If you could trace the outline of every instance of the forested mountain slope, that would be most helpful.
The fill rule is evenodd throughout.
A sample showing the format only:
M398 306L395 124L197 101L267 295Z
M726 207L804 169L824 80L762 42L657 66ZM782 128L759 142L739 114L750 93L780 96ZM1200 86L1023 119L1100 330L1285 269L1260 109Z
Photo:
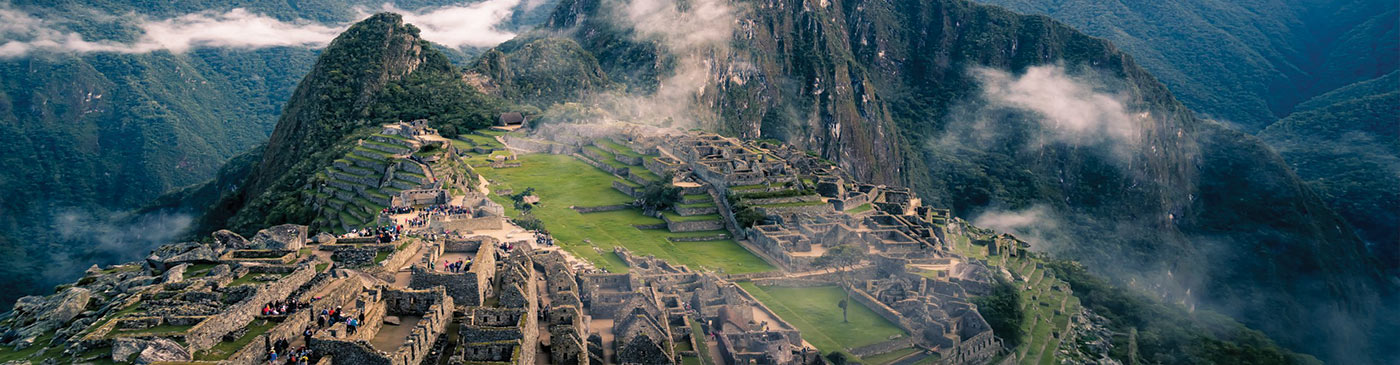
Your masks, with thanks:
M0 261L0 307L7 306L20 296L49 291L55 283L71 280L93 263L106 264L131 260L170 237L165 231L178 231L189 224L189 215L122 216L121 212L140 206L168 190L209 180L229 158L265 142L296 83L308 72L320 51L309 47L223 48L216 46L173 51L157 50L140 53L86 52L75 50L29 52L15 55L10 46L0 58L0 130L8 139L0 148L0 212L0 235L17 244ZM236 9L293 24L333 26L352 21L366 9L377 9L387 2L352 0L282 1L268 0L155 2L122 0L76 1L17 0L0 3L0 11L8 25L0 36L0 43L73 34L92 44L135 41L143 37L143 24L196 15L217 18ZM550 6L548 0L528 9L525 1L503 26L514 29L540 22ZM462 2L441 0L403 0L390 2L401 9L428 9Z
M1246 131L1257 131L1292 112L1295 104L1339 87L1380 76L1395 70L1400 62L1400 3L1380 0L1261 0L1227 1L1209 0L1119 1L1070 0L1058 1L1008 0L978 0L1024 13L1049 15L1093 36L1106 38L1130 54L1172 90L1187 105L1207 117L1234 123Z
M1316 97L1298 106L1297 111L1260 132L1259 136L1272 146L1342 215L1359 230L1382 262L1390 263L1391 275L1400 264L1400 201L1400 146L1400 131L1395 118L1400 114L1400 70L1377 79L1361 82Z

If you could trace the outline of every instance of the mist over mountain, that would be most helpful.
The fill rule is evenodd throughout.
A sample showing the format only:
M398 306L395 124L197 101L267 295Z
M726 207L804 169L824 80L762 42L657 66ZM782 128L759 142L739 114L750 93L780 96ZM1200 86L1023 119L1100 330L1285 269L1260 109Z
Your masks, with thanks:
M1390 1L1356 0L1299 1L1293 0L1260 0L1238 1L1186 0L1143 2L1117 1L1055 1L987 0L978 2L997 5L1028 14L1044 14L1091 35L1107 39L1130 54L1187 105L1205 117L1230 123L1246 131L1258 131L1293 112L1294 105L1339 87L1385 75L1400 66L1400 11L1400 5Z
M1 27L0 130L15 138L0 148L0 253L7 254L0 306L76 277L87 265L139 259L156 245L225 228L247 235L274 224L317 224L311 202L316 174L382 123L425 118L447 138L488 126L504 111L525 111L542 123L611 120L709 130L746 139L776 139L812 152L866 181L913 188L930 206L949 208L958 217L1026 239L1040 252L1084 264L1055 268L1103 294L1116 284L1169 306L1202 310L1181 320L1213 329L1202 335L1141 319L1152 314L1115 312L1114 318L1138 318L1151 351L1132 359L1168 363L1207 363L1246 358L1307 362L1270 342L1335 363L1391 363L1398 358L1389 341L1397 331L1394 233L1400 149L1396 144L1397 86L1394 60L1353 55L1394 48L1394 4L1161 3L1157 6L1067 2L1002 4L1051 16L1028 15L960 0L880 1L562 0L558 3L492 0L468 4L431 1L371 2L187 2L157 7L125 2L15 2L0 7L13 26ZM1230 39L1225 46L1144 41L1177 37L1180 26L1158 22L1170 10L1202 32L1181 39ZM169 38L182 30L254 24L249 39L204 32ZM1085 8L1117 14L1143 27L1111 28ZM1217 311L1267 335L1217 323ZM256 37L291 30L295 38ZM1192 58L1186 50L1219 53ZM1235 32L1242 21L1258 30ZM140 14L124 21L109 14Z
M646 2L564 1L548 24L592 52L609 76L635 90L697 90L681 107L698 125L750 138L772 137L813 150L869 180L916 187L921 196L967 217L1037 208L1061 223L1041 247L1167 297L1224 311L1296 348L1336 361L1375 361L1371 354L1386 352L1375 331L1394 328L1384 300L1394 294L1394 283L1383 278L1381 264L1347 226L1270 148L1254 137L1199 118L1133 59L1108 43L1051 20L963 2L777 2L736 5L719 24L732 24L734 40L700 46L652 30L628 17Z
M15 243L0 266L1 308L7 308L19 296L47 291L55 284L73 279L90 265L122 262L140 257L161 240L118 240L122 245L99 244L93 235L63 235L63 231L105 232L107 228L141 232L155 227L178 230L179 226L136 224L165 216L145 216L126 213L173 189L212 179L227 160L265 142L299 80L311 69L320 50L353 21L386 7L406 13L449 47L433 46L462 60L541 21L549 8L548 2L518 1L459 2L455 1L308 1L175 2L159 4L127 1L0 1L0 109L0 130L12 138L0 150L0 211L0 235ZM474 15L480 21L465 25L455 20ZM192 217L185 216L169 223L188 223Z

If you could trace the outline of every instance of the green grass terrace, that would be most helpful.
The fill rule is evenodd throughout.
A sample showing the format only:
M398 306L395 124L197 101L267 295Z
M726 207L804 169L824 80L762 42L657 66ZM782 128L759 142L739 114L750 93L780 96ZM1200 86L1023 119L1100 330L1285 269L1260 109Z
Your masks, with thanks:
M508 189L519 192L532 187L541 200L532 213L542 221L561 247L576 255L612 272L626 272L626 267L613 252L614 247L624 247L637 254L650 255L699 270L706 270L734 274L770 271L774 268L730 239L696 242L670 242L667 237L712 236L723 231L672 233L664 229L640 229L635 226L663 225L662 219L645 216L637 208L582 214L570 208L619 205L630 203L634 199L610 187L616 177L569 156L542 154L520 155L521 167L497 169L485 168L476 170L491 181L491 191ZM521 214L514 209L510 198L492 193L491 198L506 207L508 216L517 217ZM703 219L718 219L717 215Z
M825 354L835 351L846 353L848 358L860 359L848 353L847 349L883 342L896 335L909 335L901 329L858 302L852 301L848 312L849 322L842 322L842 309L837 305L846 295L843 290L835 286L797 288L781 287L761 287L749 282L742 282L738 284L779 316L800 330L803 338Z

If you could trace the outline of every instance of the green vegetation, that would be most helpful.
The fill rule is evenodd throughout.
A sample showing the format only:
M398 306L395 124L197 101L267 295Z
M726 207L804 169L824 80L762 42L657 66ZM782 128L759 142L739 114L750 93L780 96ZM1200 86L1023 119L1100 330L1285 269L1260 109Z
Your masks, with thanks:
M268 321L264 320L256 320L252 323L248 323L247 332L234 341L220 342L208 350L195 353L194 360L201 361L219 361L227 359L229 356L246 346L259 336L276 326L279 322Z
M815 189L787 189L783 190L758 192L735 193L730 195L732 201L740 201L750 199L780 198L812 195L816 195ZM737 189L731 188L731 190L738 191Z
M863 363L873 365L891 364L895 361L923 350L916 348L906 348L904 349L896 350L888 353L862 358Z
M683 222L706 221L718 220L722 218L717 214L712 214L688 216L682 216L669 211L662 212L667 219L674 222Z
M740 282L741 286L781 318L802 331L803 339L815 346L824 353L836 351L844 352L848 349L881 342L895 335L907 335L904 331L859 303L849 306L849 322L842 321L842 309L837 306L846 296L844 290L834 286L802 288L760 287L748 282Z
M252 273L248 273L229 282L230 283L225 286L230 287L244 285L262 284L267 282L256 280L257 277L268 275L279 276L285 277L290 274Z
M1354 226L1363 239L1373 243L1400 242L1400 212L1393 207L1400 206L1400 184L1394 184L1395 176L1400 176L1400 133L1395 126L1395 117L1400 114L1400 70L1380 78L1356 84L1319 96L1300 105L1297 111L1260 132L1259 137L1269 143L1296 170L1298 175L1316 189L1322 199ZM1400 244L1375 244L1374 253L1383 262L1400 262Z
M631 203L633 199L610 187L614 177L583 162L568 156L540 154L520 155L523 167L504 169L478 169L480 173L492 182L491 190L509 189L519 191L532 186L541 200L530 214L544 222L561 247L612 272L623 272L627 269L611 251L620 245L640 255L652 255L699 270L720 270L726 273L741 273L767 271L773 268L731 240L674 243L665 238L686 236L662 230L640 230L633 225L652 225L665 223L659 219L645 216L635 209L581 214L569 207L606 206ZM491 198L506 207L509 215L518 217L520 213L503 197L493 194Z
M182 333L193 327L193 325L159 325L149 328L127 329L114 329L112 333L127 334L157 335Z
M663 183L653 179L652 182L645 187L641 196L637 201L640 208L650 211L660 211L670 209L677 204L679 194L681 189L668 183Z
M847 211L847 213L852 214L857 214L866 212L872 210L873 206L869 203L865 203L853 209Z
M627 147L612 140L606 139L598 142L600 143L612 153L625 156L641 158L643 155L634 151Z
M39 354L35 359L40 361L31 360L31 363L41 363L42 359L53 358L61 354L62 348L49 349L40 355L39 351L44 349L45 345L52 341L54 333L47 333L37 337L34 342L36 344L21 350L13 350L13 348L5 346L0 346L0 361L6 362L26 359Z
M566 38L539 38L527 35L504 43L484 53L472 67L476 71L491 78L496 84L503 97L535 106L535 111L562 102L579 100L589 93L611 87L607 76L599 66L594 56L581 48L576 42Z
M692 336L699 336L695 340L697 346L696 350L699 355L698 362L704 365L711 365L712 361L709 350L708 344L705 339L704 331L702 325L693 318L687 316L687 321L691 329Z
M1217 363L1248 364L1312 364L1318 361L1310 356L1297 354L1279 347L1261 333L1247 328L1222 315L1200 310L1190 314L1178 306L1165 305L1138 292L1113 286L1103 279L1089 273L1083 266L1071 261L1053 261L1046 267L1068 283L1087 308L1109 320L1109 328L1115 332L1113 343L1128 343L1127 335L1130 329L1136 329L1137 359L1129 359L1129 346L1115 346L1110 355L1114 358L1126 362L1173 364Z
M973 303L978 306L978 310L988 322L996 335L1004 340L1003 345L1008 348L1015 348L1020 345L1025 334L1022 324L1025 320L1025 314L1021 306L1022 302L1020 289L998 275L991 293L974 299Z
M776 203L768 204L752 205L756 207L777 208L786 207L818 206L829 205L829 203L822 201L798 201L796 202Z
M1089 3L1056 3L1016 0L982 0L1028 14L1044 14L1091 35L1106 38L1132 56L1191 108L1220 120L1228 120L1248 130L1258 130L1287 114L1295 103L1340 86L1375 77L1395 69L1398 62L1393 52L1400 41L1394 35L1397 2L1375 2L1364 6L1347 2L1321 2L1303 6L1273 6L1231 1L1172 1L1160 3L1126 3L1121 6L1104 7Z

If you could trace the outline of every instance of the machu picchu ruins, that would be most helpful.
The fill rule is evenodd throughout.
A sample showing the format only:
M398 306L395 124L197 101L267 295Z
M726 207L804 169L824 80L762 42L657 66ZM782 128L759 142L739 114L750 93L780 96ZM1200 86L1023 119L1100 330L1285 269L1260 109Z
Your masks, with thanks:
M266 227L250 239L223 229L202 240L163 245L142 262L91 268L82 279L48 296L25 297L1 323L6 343L48 363L231 364L280 363L345 364L829 364L834 354L874 364L988 364L1038 363L1053 356L1085 324L1067 287L1038 266L1022 240L969 225L942 208L926 206L908 188L860 183L830 163L801 150L774 141L742 141L709 133L623 123L497 128L445 139L422 121L391 123L359 140L348 153L317 172L307 187L313 224ZM1017 352L1005 346L971 300L990 291L1002 271L1036 295L1024 305L1035 315L1026 326L1050 334ZM848 266L830 266L824 257L835 251L858 253ZM800 302L808 296L837 299L816 304ZM1037 308L1056 306L1043 316Z

